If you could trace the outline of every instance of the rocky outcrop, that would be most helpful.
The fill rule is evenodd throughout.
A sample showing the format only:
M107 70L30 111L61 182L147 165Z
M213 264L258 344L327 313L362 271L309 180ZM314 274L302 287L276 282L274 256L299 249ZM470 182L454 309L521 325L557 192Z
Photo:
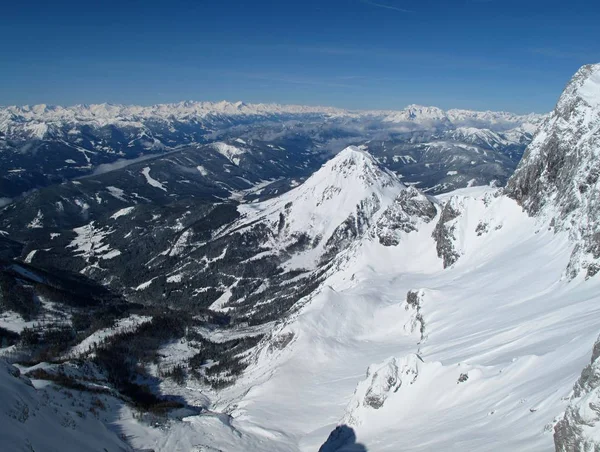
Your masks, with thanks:
M421 310L422 305L425 294L424 290L422 289L417 291L411 290L407 292L405 309L414 312L410 319L405 325L404 327L407 332L412 333L418 330L420 334L420 338L422 342L426 338L425 329L425 322Z
M394 201L384 212L376 225L376 234L381 244L388 246L394 246L400 244L400 236L402 232L407 233L417 230L419 222L428 223L435 218L437 211L435 206L431 200L415 188L411 186L399 194Z
M460 214L459 206L457 206L457 197L452 197L444 206L440 217L432 235L436 243L436 250L438 255L443 261L444 269L454 264L460 256L454 245L455 236L454 234L456 226L453 222Z
M412 384L418 377L422 363L421 358L415 354L410 354L401 358L392 357L379 364L372 365L368 368L365 380L359 383L347 408L343 423L350 425L360 425L365 411L380 409L391 395L397 391L401 386Z
M555 448L557 452L600 452L600 337L594 346L590 365L583 370L580 378L575 385L570 403L561 420L555 425L554 432Z
M567 230L576 244L567 271L569 277L574 277L583 270L588 278L600 271L600 64L584 66L577 72L565 89L552 113L545 121L527 149L523 158L507 185L505 193L519 202L530 215L546 216L556 231Z

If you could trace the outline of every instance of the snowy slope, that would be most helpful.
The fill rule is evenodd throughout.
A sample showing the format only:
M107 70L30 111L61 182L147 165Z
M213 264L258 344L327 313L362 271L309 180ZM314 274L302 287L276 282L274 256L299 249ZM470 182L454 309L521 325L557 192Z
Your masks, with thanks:
M575 276L564 273L575 249L585 242L585 236L573 234L571 228L555 227L596 202L597 191L592 180L578 197L574 211L560 210L560 199L568 192L546 163L560 160L570 148L543 145L547 131L541 130L534 142L506 194L493 188L472 187L441 196L432 204L436 211L434 221L416 221L413 227L396 229L396 241L378 240L373 222L332 260L327 277L318 289L299 303L300 309L275 327L270 338L258 346L250 366L234 386L214 395L212 409L232 414L231 425L243 441L237 450L254 450L259 439L267 450L315 451L329 436L328 445L347 441L348 450L475 451L552 450L555 427L559 450L594 450L597 427L597 350L583 373L600 326L600 280L592 274ZM576 77L557 106L575 105L576 127L561 117L565 127L579 134L574 143L585 144L585 151L570 157L570 165L557 166L559 174L568 167L576 167L575 176L585 174L583 167L592 163L595 109L590 97L596 69L587 67ZM314 229L318 234L330 231L327 221L301 222L320 203L317 195L312 206L303 204L293 231ZM273 217L282 208L277 198L246 214ZM343 190L356 194L357 181L350 176ZM171 448L183 443L168 432L166 440ZM210 431L195 423L194 437ZM591 215L575 227L594 225ZM219 448L228 442L221 436L211 446ZM325 180L338 181L339 168ZM143 447L153 447L157 442L139 441ZM340 219L347 215L341 202ZM583 95L569 96L583 87ZM303 193L302 186L288 194ZM531 208L539 200L540 209Z
M132 451L131 447L120 438L116 429L112 430L109 426L116 418L115 414L119 404L113 399L103 395L87 394L48 386L37 390L28 378L21 376L17 368L0 361L0 399L2 403L0 411L0 451L44 451L53 452L76 451L94 451L103 452Z
M241 205L238 209L243 217L240 224L234 225L234 229L248 227L260 222L267 224L273 233L274 247L285 249L295 245L305 248L306 253L295 257L289 265L293 267L313 268L321 259L332 255L351 241L365 233L369 227L376 222L388 207L392 205L397 195L405 188L396 175L389 171L380 167L371 155L352 145L341 152L327 163L300 186L272 200Z
M235 386L214 396L212 410L231 413L231 437L221 430L208 445L224 450L316 451L338 424L348 425L369 451L392 450L550 450L553 446L552 425L567 405L572 385L589 359L590 348L598 333L599 283L596 279L571 281L561 277L573 247L565 233L555 234L544 221L528 217L514 200L478 186L445 196L462 206L455 233L461 256L454 265L444 269L432 236L436 222L420 223L418 229L404 233L397 246L387 246L367 235L333 262L335 268L320 289L304 301L304 308L273 330L272 337L261 346L250 368ZM186 450L184 445L213 431L205 418L189 418L185 434L176 429L153 438L138 438L135 447L156 447L160 450ZM494 225L484 232L477 226L482 223Z
M520 202L527 211L534 215L541 215L552 219L553 227L559 230L568 230L573 241L578 243L569 264L569 275L573 277L583 271L590 277L600 271L600 187L600 82L600 64L584 66L577 72L560 97L555 109L542 125L527 150L519 166L507 186L507 193Z
M411 233L413 246L385 248L373 241L364 246L347 269L332 276L325 288L278 334L293 333L295 340L276 359L265 350L255 372L260 373L274 365L276 371L237 403L240 422L251 422L289 433L300 450L315 450L338 422L350 423L369 450L547 450L552 447L552 421L565 406L573 381L588 358L589 347L597 335L598 326L593 314L599 286L597 281L570 283L560 279L571 249L565 236L557 236L544 229L536 234L537 225L511 200L499 197L486 208L482 197L464 199L469 208L461 232L465 246L463 256L453 268L442 270L432 241L427 239L432 229ZM417 363L418 376L391 393L378 409L363 403L369 380L360 384L368 367L395 359L401 373L411 373ZM413 322L416 311L403 299L409 290L423 290L421 313L425 326L425 341L418 332L405 327ZM504 215L503 227L478 236L475 227L489 214ZM410 366L405 359L417 352L424 362L411 358ZM468 376L467 382L457 383L462 373ZM247 383L257 376L249 375ZM300 406L292 400L303 400Z
M180 388L165 379L159 389L205 409L202 413L157 426L140 423L125 409L113 421L137 449L164 451L316 451L329 438L322 450L417 451L533 451L558 450L592 450L600 444L598 408L598 338L600 307L600 280L596 272L598 233L597 141L599 122L598 65L580 69L537 135L506 192L489 187L471 187L431 198L404 184L363 149L351 146L342 151L302 184L277 197L236 207L241 216L203 237L214 246L212 261L219 261L235 246L245 260L234 264L241 269L271 253L277 256L275 269L251 291L228 303L239 277L211 307L215 310L227 309L232 318L251 319L246 312L272 302L278 317L256 326L244 321L241 328L221 329L209 336L225 340L246 332L266 334L259 344L243 351L244 371L234 384L216 392L192 377ZM435 128L451 124L460 140L491 144L504 140L501 130L511 130L511 116L412 106L387 118L398 125L412 121ZM80 228L71 244L82 257L111 256L116 250L105 245L108 229L94 229L92 235ZM160 347L162 364L182 363L194 352L187 342L171 342ZM279 275L281 287L311 288L301 298L260 296ZM214 150L235 166L243 162L245 143L216 144ZM108 106L86 110L107 121L121 110ZM156 192L165 191L157 171L141 173ZM111 214L111 225L134 214L121 207ZM472 125L484 120L496 125L498 132L482 132ZM21 393L14 381L0 378L6 393ZM181 284L184 276L178 270L170 274L168 284ZM126 319L115 328L139 325L144 317ZM185 244L173 248L172 257L183 262ZM8 432L16 442L25 438L24 428ZM83 340L73 351L86 352L89 341ZM246 112L249 105L220 106ZM94 238L91 251L85 247L85 235ZM152 286L152 278L138 287L140 293ZM31 115L45 114L46 108L32 107ZM220 264L211 273L232 271ZM116 328L96 332L98 337L111 334ZM183 110L199 107L183 104Z

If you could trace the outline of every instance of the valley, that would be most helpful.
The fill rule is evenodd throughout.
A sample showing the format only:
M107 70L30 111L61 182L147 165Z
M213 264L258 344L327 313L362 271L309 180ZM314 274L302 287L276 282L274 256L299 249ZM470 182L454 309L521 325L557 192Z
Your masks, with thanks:
M11 405L3 415L2 440L40 450L60 450L66 439L26 433L52 410L56 415L44 428L67 432L71 441L87 441L89 428L99 435L88 447L95 450L213 451L252 450L287 451L501 450L584 451L600 448L597 356L600 249L598 137L600 133L599 65L587 65L576 72L550 115L528 116L411 106L399 112L368 112L268 105L187 103L149 107L8 107L0 112L1 163L24 171L4 174L3 197L16 198L0 211L0 356L0 392ZM23 149L34 144L43 155L86 159L85 168L74 172ZM31 165L58 178L31 179ZM100 143L98 135L109 130L114 134ZM93 172L103 164L116 165L108 171ZM120 158L134 159L121 167Z

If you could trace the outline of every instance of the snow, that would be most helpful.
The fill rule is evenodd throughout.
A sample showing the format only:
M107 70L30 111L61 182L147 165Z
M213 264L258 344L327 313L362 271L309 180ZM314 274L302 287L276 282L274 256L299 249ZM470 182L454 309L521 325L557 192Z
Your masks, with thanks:
M31 229L39 228L43 228L43 220L44 216L41 211L39 209L36 215L32 221L26 226Z
M152 279L141 284L134 288L135 291L140 291L145 289L149 287L156 278L152 278Z
M150 167L144 167L142 171L147 183L152 186L160 189L166 192L167 190L162 183L156 180L150 176Z
M121 189L113 186L107 186L107 189L112 196L122 201L126 202L126 200L124 197L125 192Z
M258 350L246 375L212 401L212 409L231 412L233 433L227 434L201 416L188 418L187 423L154 438L148 436L135 439L135 446L171 450L209 434L215 434L206 445L224 450L236 443L234 450L252 450L260 438L263 451L316 451L339 422L350 424L368 451L399 450L455 450L447 445L460 445L460 450L486 451L549 450L553 447L551 427L554 418L567 406L565 399L586 362L597 335L597 317L600 313L600 281L568 280L561 278L573 247L567 236L550 232L544 223L528 217L514 201L487 187L473 187L444 195L444 201L459 205L462 213L456 221L456 244L463 254L454 266L443 270L431 235L435 222L422 225L418 231L407 234L397 247L385 247L373 240L362 239L359 245L347 249L318 293L303 302L304 307L287 321L276 326L272 337L293 333L293 341L282 350L273 350L267 342ZM415 311L406 305L405 296L408 290L419 290L426 335L422 341L419 333L402 327L413 320ZM481 221L503 226L478 236L474 230ZM379 408L363 404L369 394L382 402Z
M246 151L244 149L233 146L226 143L220 142L212 143L212 147L218 152L229 160L229 161L239 167L241 161L240 157L244 155Z
M502 130L524 124L537 124L544 116L535 114L521 115L503 112L460 110L456 109L444 111L436 107L410 105L401 110L394 111L376 110L345 110L333 107L271 104L255 104L224 102L202 102L186 101L181 103L161 104L146 107L104 104L86 105L76 105L68 107L39 105L18 107L14 106L0 108L0 118L6 118L0 125L7 131L20 125L32 136L43 137L48 130L46 123L60 125L71 125L79 123L97 127L113 125L143 128L143 122L148 120L166 122L203 119L212 116L228 116L237 117L244 116L269 118L275 115L321 115L325 117L358 118L362 117L382 119L391 123L432 123L451 122L461 126L489 126ZM67 133L72 134L79 133L72 126ZM237 138L236 142L244 144L242 138Z
M78 357L87 353L92 349L94 344L99 344L104 340L112 336L125 332L137 329L141 325L150 321L153 317L136 315L131 315L131 316L118 320L112 327L100 329L84 339L83 341L71 348L71 349L65 356L73 358L74 357Z
M12 331L19 333L26 328L30 328L39 323L37 320L29 321L25 321L21 315L15 312L11 311L6 311L0 314L0 327Z
M594 69L590 75L586 79L580 88L579 92L581 96L590 106L595 107L600 107L600 65L596 65Z
M54 452L70 450L88 450L92 451L115 450L128 451L132 450L110 426L123 403L112 397L63 389L48 384L38 390L28 378L20 376L17 368L0 361L0 399L2 403L0 414L0 450L6 451L19 450L30 450ZM96 415L91 410L96 400L100 401L102 409L96 406Z
M395 196L405 187L394 174L387 170L380 168L372 157L367 152L352 146L345 149L328 162L301 185L276 198L259 203L244 204L239 206L238 210L242 216L241 224L235 224L233 228L242 227L247 224L252 224L261 219L270 223L273 229L277 231L281 213L285 218L285 224L272 247L283 247L295 241L300 235L305 234L319 242L316 246L302 254L295 255L287 264L290 268L312 268L326 250L328 240L345 220L357 222L356 218L364 214L375 219L393 202Z
M119 217L128 215L133 211L135 207L133 206L129 207L128 207L121 209L113 214L110 218L113 219L118 219Z
M102 259L108 260L112 259L121 255L121 251L119 250L112 250L101 256Z
M95 226L95 222L93 222L78 228L72 229L76 236L67 246L67 248L74 248L74 254L79 257L83 258L87 262L97 257L104 259L111 259L121 254L119 250L111 250L109 245L104 243L104 239L109 235L113 233L112 229L101 228Z
M33 250L29 252L24 260L25 263L31 263L33 260L38 250Z
M182 280L183 274L177 274L169 276L166 280L167 282L168 283L180 283Z

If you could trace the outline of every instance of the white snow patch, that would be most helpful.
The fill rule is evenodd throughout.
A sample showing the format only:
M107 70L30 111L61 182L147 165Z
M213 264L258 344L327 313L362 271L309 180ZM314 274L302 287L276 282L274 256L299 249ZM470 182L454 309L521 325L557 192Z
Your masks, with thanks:
M110 218L112 219L116 219L122 216L124 216L128 215L134 210L135 206L130 206L132 207L128 207L121 209L112 215L111 216Z
M31 229L38 228L43 228L43 220L44 216L41 211L39 209L35 217L27 226L27 227Z
M24 262L26 263L30 263L33 261L34 257L36 254L38 250L33 250L28 253L29 254L25 257Z
M218 152L229 160L229 161L239 167L240 161L240 157L246 153L246 150L221 142L212 143L212 147Z
M162 183L158 181L150 176L150 167L146 167L142 170L141 174L142 173L146 179L147 183L152 186L160 189L166 192L167 190Z
M201 165L198 165L197 168L201 175L206 177L207 175L208 177L209 173L207 169Z

